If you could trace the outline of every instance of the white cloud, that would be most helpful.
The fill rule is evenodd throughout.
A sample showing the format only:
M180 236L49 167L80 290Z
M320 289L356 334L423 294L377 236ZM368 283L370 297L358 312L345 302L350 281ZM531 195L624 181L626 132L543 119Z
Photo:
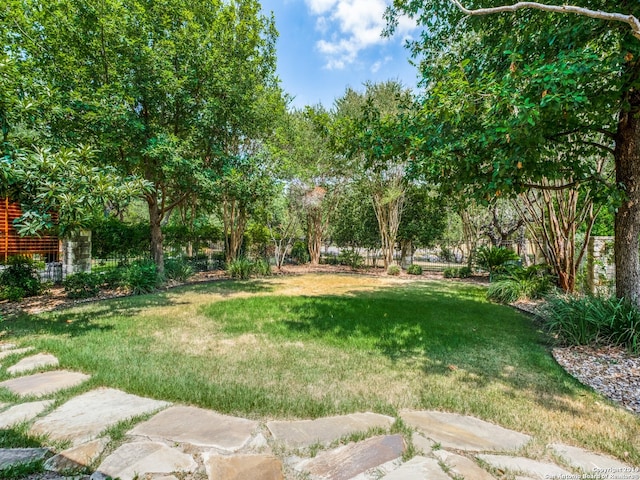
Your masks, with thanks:
M380 37L385 25L384 12L391 0L304 0L312 14L319 17L316 22L316 27L322 37L316 44L317 49L326 57L325 67L329 69L341 69L357 61L360 52L368 48L385 43L390 39ZM397 33L398 37L406 36L416 25L408 19L400 18ZM387 60L374 64L371 69L378 69Z
M384 65L392 60L392 56L386 56L384 59L376 61L371 65L370 70L373 74L377 73L383 65Z

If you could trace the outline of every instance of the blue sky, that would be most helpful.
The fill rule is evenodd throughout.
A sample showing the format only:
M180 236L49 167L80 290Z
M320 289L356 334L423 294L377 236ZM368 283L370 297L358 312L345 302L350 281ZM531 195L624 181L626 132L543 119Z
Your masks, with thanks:
M417 81L417 69L409 63L409 52L404 47L404 40L418 34L414 24L409 19L401 19L397 34L391 39L381 38L380 34L385 25L382 16L385 8L392 0L262 0L263 10L267 12L274 11L279 37L277 46L278 72L284 90L294 97L293 106L299 108L320 103L329 109L333 104L334 100L342 95L348 86L360 91L365 81L379 82L389 80L400 80L406 87L415 88Z

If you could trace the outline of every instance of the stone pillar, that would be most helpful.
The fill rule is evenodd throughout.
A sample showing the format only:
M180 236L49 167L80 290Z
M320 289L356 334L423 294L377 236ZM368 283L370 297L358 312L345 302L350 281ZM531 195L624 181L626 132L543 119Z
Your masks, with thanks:
M615 263L613 255L613 247L614 237L610 236L592 236L590 238L587 250L587 288L593 294L610 294L615 281Z
M91 272L91 230L82 230L63 240L63 271L65 276L80 272Z

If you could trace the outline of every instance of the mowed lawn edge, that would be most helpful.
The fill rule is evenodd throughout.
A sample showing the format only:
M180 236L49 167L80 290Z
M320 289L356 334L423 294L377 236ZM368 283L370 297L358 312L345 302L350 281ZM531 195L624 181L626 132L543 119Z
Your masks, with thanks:
M544 455L546 443L562 442L608 453L636 465L640 464L640 422L638 417L609 402L569 376L552 358L550 340L532 319L507 307L485 301L485 287L457 282L417 281L353 275L313 274L238 282L230 281L188 286L150 295L109 300L34 316L23 315L5 322L6 338L57 355L62 367L92 374L92 380L84 389L107 386L137 394L261 420L310 418L368 410L397 416L399 409L432 409L472 415L534 436L537 440L529 447L531 456Z

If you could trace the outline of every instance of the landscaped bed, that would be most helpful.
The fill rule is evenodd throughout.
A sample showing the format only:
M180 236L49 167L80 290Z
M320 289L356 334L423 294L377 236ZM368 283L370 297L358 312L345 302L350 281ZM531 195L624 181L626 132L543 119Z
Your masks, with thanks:
M376 276L313 274L300 276L283 276L242 282L226 281L186 286L151 295L113 299L34 316L25 314L5 320L5 339L30 345L56 355L64 368L85 371L93 376L86 389L104 385L149 397L189 404L256 419L308 418L359 411L373 411L395 415L400 408L433 409L468 414L534 435L537 440L522 453L540 457L547 443L563 442L610 454L640 466L640 419L635 415L607 401L568 375L552 358L550 340L530 317L485 300L485 287L461 283Z

